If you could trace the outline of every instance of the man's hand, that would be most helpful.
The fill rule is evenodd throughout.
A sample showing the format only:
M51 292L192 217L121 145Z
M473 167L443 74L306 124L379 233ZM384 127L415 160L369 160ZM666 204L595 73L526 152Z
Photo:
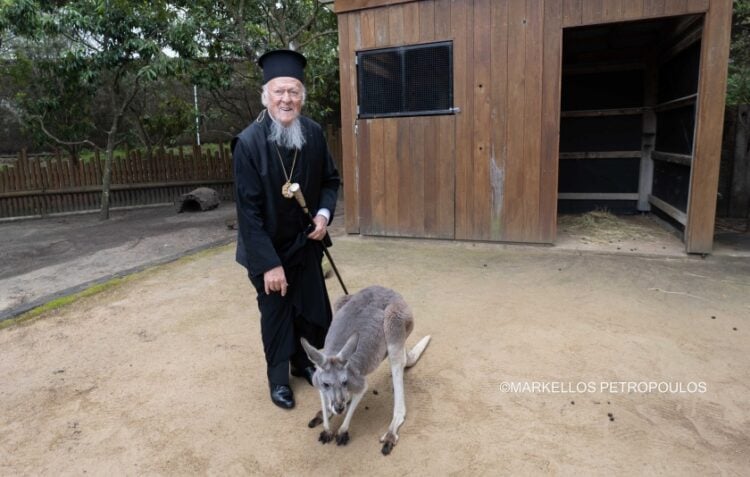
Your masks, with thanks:
M314 240L322 240L325 236L327 232L327 225L328 219L324 216L319 214L314 217L313 221L315 225L315 229L307 235L308 238Z
M265 292L268 296L272 292L280 292L282 297L286 295L288 286L286 279L284 270L282 266L278 266L265 272L264 277Z

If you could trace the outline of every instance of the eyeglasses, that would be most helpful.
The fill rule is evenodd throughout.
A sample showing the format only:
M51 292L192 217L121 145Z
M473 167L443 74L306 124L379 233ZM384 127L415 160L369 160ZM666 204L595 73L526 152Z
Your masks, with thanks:
M301 94L302 94L300 90L295 88L285 89L279 88L271 91L272 95L277 98L282 98L287 93L291 99L297 99L301 98Z

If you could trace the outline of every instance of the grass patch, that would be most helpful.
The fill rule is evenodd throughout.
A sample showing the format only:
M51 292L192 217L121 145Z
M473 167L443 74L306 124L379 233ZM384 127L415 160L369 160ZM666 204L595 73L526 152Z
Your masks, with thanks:
M71 304L78 301L83 298L91 296L113 288L123 283L132 277L132 275L127 277L120 277L109 280L103 283L94 285L74 294L58 298L30 310L16 317L0 322L0 330L15 325L28 322L46 313Z
M138 272L133 273L123 277L114 278L102 283L93 285L79 292L53 300L30 310L16 317L5 320L0 322L0 330L23 323L26 323L51 311L58 309L76 302L84 298L95 295L114 288L128 281L143 277L158 270L176 263L185 264L220 253L236 246L232 243L220 246L208 248L192 254L181 257L173 262L154 266Z

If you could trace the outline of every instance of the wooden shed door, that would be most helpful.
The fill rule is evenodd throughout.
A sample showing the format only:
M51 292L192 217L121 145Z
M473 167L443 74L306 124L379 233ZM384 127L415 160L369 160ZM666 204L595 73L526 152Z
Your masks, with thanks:
M357 126L357 143L360 233L367 235L440 238L451 239L455 238L454 219L455 187L455 116L450 115L398 118L359 119Z

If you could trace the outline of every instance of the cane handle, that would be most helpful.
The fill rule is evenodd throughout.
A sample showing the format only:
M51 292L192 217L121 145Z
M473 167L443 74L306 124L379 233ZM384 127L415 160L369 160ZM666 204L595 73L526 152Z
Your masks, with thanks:
M293 193L294 197L302 208L309 213L307 207L306 202L300 187L298 183L292 183L289 188L289 192Z

